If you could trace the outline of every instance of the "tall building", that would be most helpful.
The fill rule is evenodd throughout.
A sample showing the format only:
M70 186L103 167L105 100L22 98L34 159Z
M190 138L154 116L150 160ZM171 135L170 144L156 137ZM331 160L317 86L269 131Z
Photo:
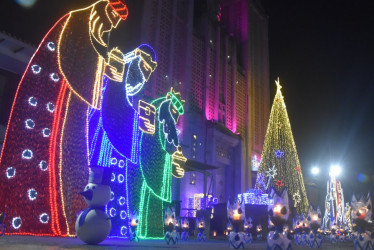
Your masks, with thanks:
M270 109L268 46L268 19L258 0L128 0L130 18L111 34L111 41L126 51L146 42L156 50L158 66L145 89L145 95L155 98L165 95L172 87L177 91L181 92L182 98L186 100L185 111L179 122L180 137L184 155L189 159L184 178L180 179L173 178L173 200L181 202L180 207L185 208L197 205L193 198L208 194L216 198L215 202L222 203L249 189L254 185L256 168L257 164L254 157L260 160ZM8 110L2 112L5 121L10 111L12 100L4 97L4 93L14 93L20 78L35 48L8 37L15 45L4 52L5 40L0 39L0 56L7 56L10 50L18 61L11 64L17 67L17 71L4 67L0 69L0 100ZM5 83L2 78L10 74L12 82ZM21 53L27 53L28 59L18 58ZM5 90L3 86L12 87L12 91ZM1 123L5 129L6 122ZM7 62L1 58L0 62Z
M220 203L235 198L237 194L252 188L255 179L252 170L252 157L260 158L268 121L270 108L268 46L268 19L258 1L252 0L180 0L176 1L166 0L145 0L137 6L144 13L139 20L142 25L140 40L149 44L155 49L158 57L158 66L150 83L147 94L153 97L163 96L172 86L182 93L182 98L186 100L185 113L179 124L184 155L189 159L184 179L176 179L173 192L174 200L180 200L182 209L190 207L194 197L204 194L212 195Z

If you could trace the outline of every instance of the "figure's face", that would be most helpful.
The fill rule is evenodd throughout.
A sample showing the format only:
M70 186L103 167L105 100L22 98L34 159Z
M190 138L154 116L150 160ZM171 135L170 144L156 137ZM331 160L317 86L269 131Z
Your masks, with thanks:
M111 8L107 2L103 1L96 3L91 13L90 18L90 31L96 41L104 46L108 45L104 42L103 37L104 33L110 32L113 29L117 27L121 19L117 13Z
M176 123L178 123L179 115L178 111L177 110L174 105L171 105L171 113Z

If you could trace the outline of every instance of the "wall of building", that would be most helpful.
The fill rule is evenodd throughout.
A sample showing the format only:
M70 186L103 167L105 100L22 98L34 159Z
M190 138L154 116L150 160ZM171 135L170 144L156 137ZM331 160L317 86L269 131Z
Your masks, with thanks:
M215 189L210 191L217 197L219 202L225 202L229 199L233 199L237 193L242 192L252 187L251 157L253 153L261 153L270 109L267 27L267 17L257 2L240 0L220 1L204 0L194 1L144 0L144 13L142 23L142 40L154 47L158 57L158 66L150 85L149 95L155 97L163 95L172 87L180 91L186 101L185 114L180 122L183 152L187 158L218 167L218 169L208 171L215 177ZM201 172L196 174L196 182L192 185L187 172L186 177L180 181L181 207L187 207L188 196L204 192L204 183Z

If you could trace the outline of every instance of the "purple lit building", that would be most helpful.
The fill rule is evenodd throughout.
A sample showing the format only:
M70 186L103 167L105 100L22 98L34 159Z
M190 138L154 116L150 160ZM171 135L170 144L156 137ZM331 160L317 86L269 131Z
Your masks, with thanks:
M149 96L161 96L172 86L182 93L182 97L186 100L185 114L180 121L183 153L189 160L184 179L174 179L173 199L181 201L181 208L188 208L195 194L209 194L218 198L217 202L222 203L251 188L255 179L252 170L252 156L260 158L268 121L270 107L268 45L268 19L257 0L225 0L221 1L207 0L143 0L142 31L141 40L148 43L158 52L158 66L149 88Z

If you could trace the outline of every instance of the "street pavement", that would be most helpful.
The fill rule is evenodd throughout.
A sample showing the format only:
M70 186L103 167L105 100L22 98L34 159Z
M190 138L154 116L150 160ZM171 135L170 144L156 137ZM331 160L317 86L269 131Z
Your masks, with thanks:
M197 242L196 240L184 241L180 241L175 245L167 245L165 241L161 240L141 240L138 242L131 242L121 239L108 239L98 245L89 245L85 244L78 239L74 238L48 237L16 236L2 236L0 239L0 250L53 250L66 249L73 250L90 249L97 250L106 249L110 250L115 249L145 250L152 249L174 249L197 250L212 250L229 249L228 241L224 240L209 240L206 242ZM336 244L332 244L327 242L324 242L321 249L353 249L353 243L351 242L340 242ZM266 249L266 241L256 241L253 243L246 245L246 249ZM308 247L304 247L293 245L293 249L308 249Z

